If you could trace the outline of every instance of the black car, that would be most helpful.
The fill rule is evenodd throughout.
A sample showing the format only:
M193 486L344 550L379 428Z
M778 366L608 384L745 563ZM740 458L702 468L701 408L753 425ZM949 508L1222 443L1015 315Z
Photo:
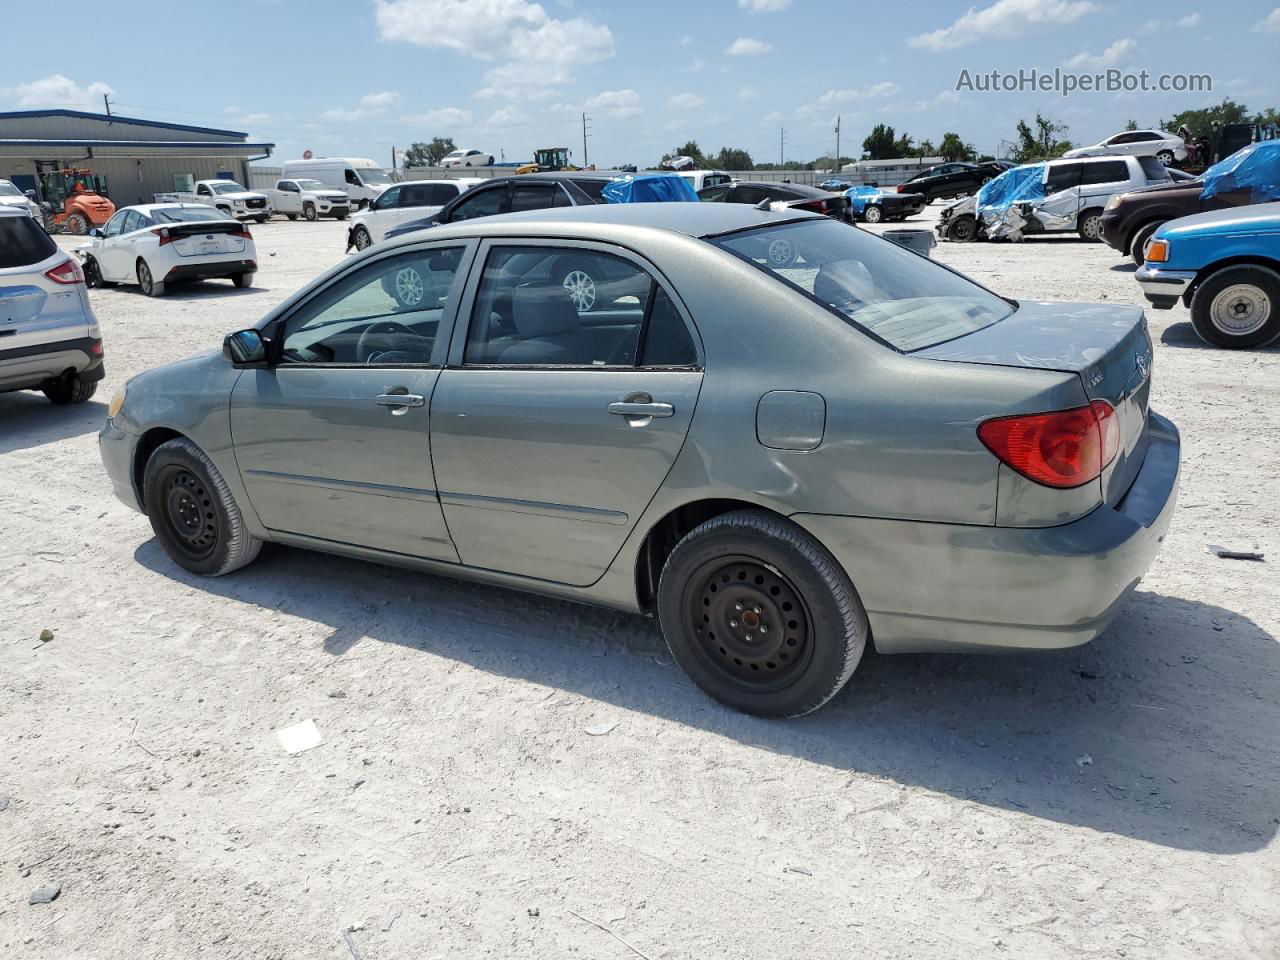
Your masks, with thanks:
M433 215L402 224L386 233L384 240L443 224L459 222L474 218L512 212L605 203L601 190L614 178L610 173L588 173L557 172L528 174L497 178L474 187L453 199Z
M848 221L850 205L847 196L809 186L787 182L746 181L735 183L724 183L706 187L698 192L699 199L704 202L725 202L757 205L768 200L772 208L785 207L804 209Z
M896 188L898 193L917 193L923 195L926 203L938 199L949 199L975 193L983 184L1008 169L1012 165L1005 161L993 161L981 164L958 162L941 164L924 170Z

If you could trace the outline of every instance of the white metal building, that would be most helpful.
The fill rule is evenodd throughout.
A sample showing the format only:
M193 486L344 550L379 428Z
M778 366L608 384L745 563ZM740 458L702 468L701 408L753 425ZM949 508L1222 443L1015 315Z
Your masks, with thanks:
M248 161L269 156L275 144L247 142L247 133L64 109L0 113L0 178L12 180L20 189L39 189L39 173L62 167L85 169L106 177L108 195L117 207L151 201L153 193L177 190L187 178L248 180Z

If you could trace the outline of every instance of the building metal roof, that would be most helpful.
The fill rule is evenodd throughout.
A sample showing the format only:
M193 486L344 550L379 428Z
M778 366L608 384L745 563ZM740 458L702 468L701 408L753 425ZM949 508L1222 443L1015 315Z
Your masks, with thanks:
M150 127L240 138L245 138L248 134L244 132L181 124L165 121L154 121L113 114L109 115L105 114L65 109L42 109L25 111L0 112L0 120L31 118L50 118L54 117L84 119L107 123L125 123Z
M181 155L186 156L268 156L276 144L221 141L131 141L87 139L66 140L36 139L0 139L0 158L26 158L38 154L41 159L59 159L128 158Z

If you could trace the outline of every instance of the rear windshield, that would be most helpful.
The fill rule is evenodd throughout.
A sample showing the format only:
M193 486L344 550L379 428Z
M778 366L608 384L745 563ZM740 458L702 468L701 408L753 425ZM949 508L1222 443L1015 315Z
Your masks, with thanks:
M51 256L56 250L56 246L44 229L30 216L0 216L0 268L10 268L27 266L41 262Z
M169 207L165 208L153 208L151 215L152 219L159 223L168 222L174 223L185 222L205 222L226 219L226 215L212 207Z
M757 268L827 308L849 324L904 352L922 349L983 329L1011 315L1013 306L968 279L894 243L824 217L820 220L765 227L707 238L711 242L749 262Z

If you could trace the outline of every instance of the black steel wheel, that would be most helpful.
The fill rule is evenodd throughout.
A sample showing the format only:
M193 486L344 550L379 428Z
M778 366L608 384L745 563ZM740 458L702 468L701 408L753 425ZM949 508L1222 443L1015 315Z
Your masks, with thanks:
M694 529L678 543L667 560L658 585L658 614L670 651L696 684L714 699L745 712L768 717L795 717L819 708L843 687L864 653L868 632L866 614L849 578L830 554L799 526L766 511L746 510L719 515Z
M977 222L974 216L965 214L951 220L947 228L947 239L957 242L971 242L976 238L977 230Z
M143 476L143 498L146 511L157 539L170 557L183 568L200 575L217 576L230 572L252 561L260 551L261 541L249 534L236 503L222 476L208 456L188 439L178 438L160 445L147 460Z

